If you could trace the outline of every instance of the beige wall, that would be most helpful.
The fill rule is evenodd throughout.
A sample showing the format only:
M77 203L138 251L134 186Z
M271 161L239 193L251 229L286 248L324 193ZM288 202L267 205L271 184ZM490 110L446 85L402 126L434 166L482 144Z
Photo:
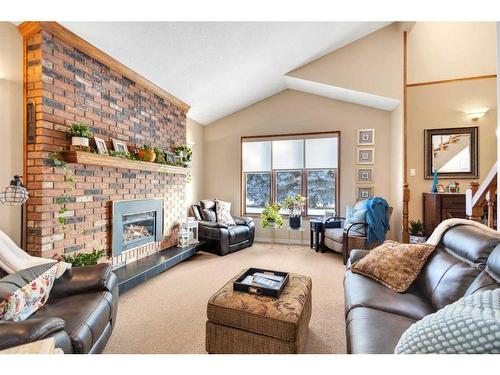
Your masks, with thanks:
M191 182L187 183L186 200L188 211L191 204L194 204L203 198L203 190L204 186L203 182L204 142L204 127L192 119L187 116L187 143L192 145L193 154L191 172Z
M496 30L494 22L418 22L408 34L408 83L414 83L493 74L496 74Z
M422 219L422 193L431 191L432 180L424 180L424 129L477 126L479 127L479 147L480 155L479 159L480 173L479 181L483 180L497 159L496 128L497 117L496 104L496 78L474 80L413 87L408 88L408 168L416 168L416 177L408 177L411 191L410 210L410 219ZM484 107L490 108L486 116L475 122L465 117L464 112L476 108ZM468 186L470 180L459 180L463 192ZM450 180L440 180L440 183L446 186Z
M0 148L0 189L8 185L14 174L22 175L22 162L23 158L22 139L22 60L22 38L14 25L6 22L0 22L0 126L2 137L2 144ZM0 204L0 229L12 238L16 243L20 243L20 206L13 207Z
M403 69L403 33L399 31L397 24L392 24L384 28L295 70L291 71L288 75L340 87L398 99L402 99Z
M340 203L341 214L345 213L345 205L355 203L356 129L369 128L376 128L376 161L374 173L376 177L375 194L386 197L392 205L390 182L390 160L391 138L390 123L391 117L389 112L333 100L292 90L286 90L214 123L205 128L204 172L205 196L217 198L233 202L232 215L240 215L240 161L241 157L240 140L241 136L269 135L276 134L341 130L341 170ZM270 238L270 233L257 224L257 238ZM275 237L285 239L288 233L283 228ZM304 241L308 241L308 231L304 235ZM301 238L294 233L294 241Z

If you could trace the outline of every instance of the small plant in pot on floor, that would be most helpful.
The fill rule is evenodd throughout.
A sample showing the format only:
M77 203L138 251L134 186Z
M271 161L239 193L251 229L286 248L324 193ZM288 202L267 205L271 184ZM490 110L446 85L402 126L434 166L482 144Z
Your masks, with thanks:
M426 237L424 235L424 228L423 223L419 220L413 221L415 220L411 220L409 224L409 235L410 243L414 244L423 243L426 241Z
M289 195L282 203L282 207L288 211L289 215L289 226L293 229L297 229L301 228L301 215L305 207L306 202L306 198L298 194L293 196Z
M71 142L72 146L83 147L89 148L89 139L92 135L87 125L83 123L73 123L69 129L68 128L67 133L71 138Z
M61 255L62 260L66 262L71 264L76 267L83 267L97 264L100 258L102 258L106 253L104 249L99 250L95 249L92 253L79 253L72 255Z
M283 219L280 213L281 205L277 203L271 204L266 204L263 211L261 215L261 226L264 228L280 228L283 224Z

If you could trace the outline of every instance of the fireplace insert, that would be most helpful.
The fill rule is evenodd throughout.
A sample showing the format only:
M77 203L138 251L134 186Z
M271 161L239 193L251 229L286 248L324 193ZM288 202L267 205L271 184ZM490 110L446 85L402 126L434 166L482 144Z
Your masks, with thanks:
M163 235L163 201L160 199L150 199L146 200L137 200L117 201L113 202L113 225L112 230L113 242L113 256L117 256L128 250L142 246L149 243L162 240Z

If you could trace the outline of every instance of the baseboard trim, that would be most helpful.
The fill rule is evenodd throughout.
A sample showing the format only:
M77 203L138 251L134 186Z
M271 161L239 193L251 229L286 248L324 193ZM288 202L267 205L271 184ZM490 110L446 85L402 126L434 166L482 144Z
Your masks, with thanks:
M269 238L257 237L253 240L258 243L279 244L284 244L288 245L289 243L292 245L308 245L310 241L306 240L302 240L292 239L289 242L288 239L275 239Z

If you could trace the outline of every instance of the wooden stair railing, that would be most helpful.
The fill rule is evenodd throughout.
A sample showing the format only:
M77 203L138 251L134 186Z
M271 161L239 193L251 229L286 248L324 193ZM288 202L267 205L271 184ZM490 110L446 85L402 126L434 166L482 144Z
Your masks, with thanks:
M470 188L466 190L466 216L470 219L481 223L485 207L487 208L487 224L490 228L494 228L494 211L497 189L497 177L498 171L497 164L496 162L481 185L477 181L470 182Z

